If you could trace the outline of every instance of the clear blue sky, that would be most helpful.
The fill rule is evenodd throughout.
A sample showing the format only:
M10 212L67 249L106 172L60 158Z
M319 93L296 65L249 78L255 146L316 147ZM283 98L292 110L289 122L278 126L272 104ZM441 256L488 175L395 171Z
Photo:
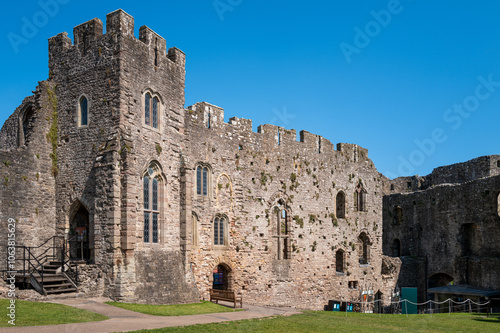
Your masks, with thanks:
M427 0L318 1L210 0L188 1L95 1L59 0L59 8L48 7L51 15L44 14L43 4L53 1L3 2L0 21L2 34L0 60L3 65L0 93L0 125L7 118L40 81L48 78L47 38L66 30L72 38L73 27L97 16L104 22L107 13L122 8L135 18L136 37L140 26L147 25L166 39L168 47L176 46L187 53L186 106L203 100L225 108L226 121L233 116L253 119L254 129L260 124L269 123L322 135L334 143L342 142L355 143L369 149L369 154L379 171L390 177L430 173L434 167L468 160L479 156L499 153L497 137L500 120L500 2L492 0L477 1L449 0L439 2ZM23 31L24 22L38 23L37 31ZM16 45L11 40L18 37L24 39Z

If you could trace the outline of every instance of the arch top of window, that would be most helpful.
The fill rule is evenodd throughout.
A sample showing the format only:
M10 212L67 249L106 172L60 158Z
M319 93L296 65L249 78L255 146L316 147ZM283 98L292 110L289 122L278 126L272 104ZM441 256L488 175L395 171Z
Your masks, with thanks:
M358 240L366 241L368 245L372 244L370 243L370 239L368 235L367 236L366 232L361 232L358 238L360 239Z
M195 165L195 170L199 167L203 168L207 168L210 172L212 172L212 168L210 164L205 162L197 162Z
M164 179L163 172L161 167L159 163L155 161L151 161L148 165L143 175L144 178L155 178L161 181Z

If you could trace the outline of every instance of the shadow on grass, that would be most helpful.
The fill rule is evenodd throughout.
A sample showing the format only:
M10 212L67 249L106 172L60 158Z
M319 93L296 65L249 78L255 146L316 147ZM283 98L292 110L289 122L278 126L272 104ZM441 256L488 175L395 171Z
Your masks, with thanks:
M475 318L472 320L483 322L488 322L500 324L500 318Z
M473 318L473 320L482 322L499 323L500 323L500 314L494 313L496 314L488 314L480 313L476 313L472 315L477 318Z

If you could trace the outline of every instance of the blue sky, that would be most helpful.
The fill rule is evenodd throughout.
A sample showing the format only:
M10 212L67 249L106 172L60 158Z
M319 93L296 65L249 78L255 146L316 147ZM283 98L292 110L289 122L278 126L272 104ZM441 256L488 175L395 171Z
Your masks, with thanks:
M154 6L138 1L113 1L41 0L43 1L3 2L0 17L2 50L0 56L3 66L0 93L0 125L38 84L48 77L47 38L66 30L72 38L72 27L96 17L104 21L107 13L122 8L135 18L136 37L140 26L147 25L167 40L167 47L177 46L187 54L186 107L201 100L224 107L226 121L232 116L253 119L254 129L260 124L268 123L322 135L334 143L342 142L355 143L366 148L379 171L390 177L430 173L434 167L468 160L479 156L500 153L494 135L498 134L500 98L500 2L491 0L473 1L376 0L368 1L283 1L243 0L155 1ZM22 30L26 23L35 24L36 31Z

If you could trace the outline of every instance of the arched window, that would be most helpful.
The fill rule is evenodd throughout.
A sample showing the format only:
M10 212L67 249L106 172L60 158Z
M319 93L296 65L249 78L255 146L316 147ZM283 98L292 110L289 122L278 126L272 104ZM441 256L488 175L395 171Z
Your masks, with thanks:
M19 125L18 146L20 147L26 144L32 131L33 125L33 119L34 109L32 105L28 105L25 109L20 115L19 121Z
M394 239L393 244L393 257L399 257L400 255L401 249L400 240L398 239Z
M362 184L361 181L360 181L355 191L354 196L354 206L357 211L367 211L366 202L367 204L367 193Z
M160 233L161 205L163 196L162 189L163 179L161 175L161 170L157 163L152 162L143 177L143 201L144 223L143 239L145 243L159 243L160 239Z
M210 188L211 174L210 169L207 165L201 164L199 164L196 168L196 194L199 196L206 196L210 195L208 189Z
M87 126L88 124L88 101L86 97L85 96L81 96L79 100L78 120L78 126Z
M228 219L227 216L221 215L216 215L215 219L214 220L214 234L213 232L214 238L214 245L217 246L227 246L228 244L228 238L227 240L228 232L227 227L228 223Z
M336 268L336 272L341 273L343 273L345 268L344 263L344 254L345 252L341 249L340 249L336 251L336 255L335 257L336 259L335 264Z
M393 224L394 225L400 225L402 221L402 208L398 206L397 205L394 209Z
M159 122L160 106L161 106L159 97L153 95L149 92L146 92L144 100L144 124L153 128L159 129Z
M361 265L365 265L369 264L370 241L365 232L361 233L358 239L358 248L359 262Z
M289 229L288 213L282 201L280 201L278 205L273 210L275 217L275 225L274 229L273 236L276 240L276 250L278 260L285 260L290 259L290 251L289 244L290 240Z
M24 143L25 141L26 143L29 132L33 114L33 107L29 106L31 107L28 107L24 114L23 119L22 127L23 129Z
M336 212L337 218L345 218L345 196L343 192L339 192L337 195L336 200Z

